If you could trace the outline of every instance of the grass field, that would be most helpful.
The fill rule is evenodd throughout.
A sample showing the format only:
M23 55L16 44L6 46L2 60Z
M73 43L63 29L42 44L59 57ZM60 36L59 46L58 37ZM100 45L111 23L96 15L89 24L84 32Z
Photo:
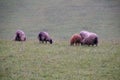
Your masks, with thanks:
M0 80L120 80L120 24L120 0L8 0L0 0ZM78 33L82 30L86 30L94 32L99 35L99 44L97 47L79 46L69 46L69 39L73 33ZM39 44L38 39L37 41L37 36L40 31L46 31L50 34L54 41L53 45L47 44ZM14 34L17 29L22 29L26 34L27 38L27 42L16 42L12 41Z
M0 58L0 80L46 80L119 80L120 78L120 53L120 42L113 41L111 42L104 42L100 43L98 47L77 46L70 46L65 42L57 43L57 42L52 45L48 44L38 44L38 42L34 41L21 42L5 41L0 41L0 53L1 51Z

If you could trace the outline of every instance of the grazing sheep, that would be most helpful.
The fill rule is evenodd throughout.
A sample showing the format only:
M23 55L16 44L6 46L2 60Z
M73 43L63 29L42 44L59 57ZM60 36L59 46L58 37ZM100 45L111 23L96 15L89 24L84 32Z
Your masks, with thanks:
M80 35L78 34L73 34L71 38L70 39L70 45L75 45L73 44L78 45L81 43L82 39Z
M53 41L51 37L50 37L48 33L43 31L42 33L41 31L38 35L39 42L43 42L41 43L47 42L45 43L49 42L51 45L53 42Z
M96 45L97 47L98 43L98 38L97 34L93 33L90 32L88 37L86 37L82 40L81 44L84 45L88 45L88 46L92 45L92 46Z
M82 38L83 39L89 36L90 32L84 30L80 32L80 34Z
M21 30L17 30L16 33L14 40L17 41L26 41L26 37L24 32Z

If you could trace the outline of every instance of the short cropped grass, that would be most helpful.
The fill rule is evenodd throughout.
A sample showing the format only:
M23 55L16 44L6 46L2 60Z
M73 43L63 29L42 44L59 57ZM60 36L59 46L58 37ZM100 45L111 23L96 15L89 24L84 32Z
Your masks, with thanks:
M111 41L105 42L107 41L101 41L99 45L97 47L79 46L70 46L68 42L66 41L57 41L53 44L52 45L48 44L39 44L37 41L31 40L32 41L22 42L6 41L0 40L0 80L120 80L120 42L118 41Z

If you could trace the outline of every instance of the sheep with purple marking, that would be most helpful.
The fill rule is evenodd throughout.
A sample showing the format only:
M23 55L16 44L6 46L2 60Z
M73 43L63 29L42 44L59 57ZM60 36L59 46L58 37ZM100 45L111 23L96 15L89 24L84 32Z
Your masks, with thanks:
M15 41L26 41L26 37L25 33L21 30L17 30L14 38Z
M96 45L97 47L98 43L98 35L96 33L85 31L81 31L80 34L82 36L82 40L81 44L84 45L88 45L88 46L92 45L92 46Z
M39 33L38 36L39 42L43 42L41 43L47 42L45 43L49 42L51 45L53 42L53 41L49 34L47 32L43 31Z
M80 32L80 34L82 38L83 39L89 36L90 32L84 30Z

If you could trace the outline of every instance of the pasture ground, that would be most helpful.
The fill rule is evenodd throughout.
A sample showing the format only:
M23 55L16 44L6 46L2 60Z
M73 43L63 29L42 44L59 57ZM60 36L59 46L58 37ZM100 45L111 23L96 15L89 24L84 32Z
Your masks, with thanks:
M119 80L120 78L120 52L120 42L118 41L106 41L108 42L102 41L100 42L99 46L95 47L81 46L69 46L69 45L68 41L60 41L62 42L56 41L53 45L47 44L38 44L38 42L34 40L29 41L25 42L18 42L10 41L0 40L0 80Z

